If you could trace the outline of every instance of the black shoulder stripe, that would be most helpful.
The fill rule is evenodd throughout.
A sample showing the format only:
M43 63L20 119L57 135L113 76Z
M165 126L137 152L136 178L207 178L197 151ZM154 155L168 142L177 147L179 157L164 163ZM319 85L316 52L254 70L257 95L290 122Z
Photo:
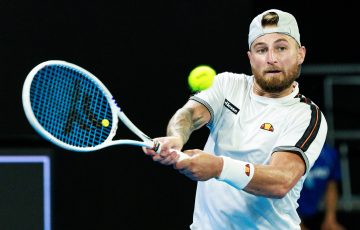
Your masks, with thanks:
M309 124L306 130L303 135L300 139L296 144L296 147L300 148L303 152L307 151L310 145L316 137L320 127L321 121L321 113L318 107L312 103L311 102L310 100L305 100L306 103L310 105L311 111L311 119Z
M311 104L312 102L310 99L301 94L297 94L295 97L295 98L299 98L300 100L300 102L305 102L303 103Z

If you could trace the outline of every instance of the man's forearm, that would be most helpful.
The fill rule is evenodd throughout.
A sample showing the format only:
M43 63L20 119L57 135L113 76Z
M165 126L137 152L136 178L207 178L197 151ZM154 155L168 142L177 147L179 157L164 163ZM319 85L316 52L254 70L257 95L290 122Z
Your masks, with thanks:
M325 217L328 218L336 218L336 211L338 195L337 192L337 185L335 181L330 181L327 186L327 188L325 196Z
M227 160L224 158L223 168L219 178L227 182L237 188L242 189L247 192L254 195L276 198L282 198L292 189L305 172L305 164L300 156L289 152L277 152L274 153L270 162L268 165L253 165L248 162L241 162L244 163L249 163L247 167L242 167L243 164L234 164L236 167L231 170L228 169L228 161L239 161L234 159ZM232 171L232 175L228 176L228 178L223 179L223 171L227 174L227 172ZM244 188L243 182L249 182ZM251 175L251 181L242 178L250 178Z
M181 138L184 144L187 142L191 134L196 128L196 122L193 121L193 114L192 109L188 108L180 108L174 115L170 120L168 125L167 128L167 135L170 136L177 136Z

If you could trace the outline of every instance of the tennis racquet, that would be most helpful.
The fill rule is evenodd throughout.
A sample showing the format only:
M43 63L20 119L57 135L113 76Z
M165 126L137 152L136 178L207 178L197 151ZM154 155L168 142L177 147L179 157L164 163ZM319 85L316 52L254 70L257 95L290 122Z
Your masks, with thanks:
M39 64L30 71L25 80L22 93L22 101L26 116L32 126L42 137L58 146L71 151L85 152L98 150L109 146L118 145L134 145L149 148L158 153L161 151L161 145L159 141L154 141L133 124L117 104L110 92L101 81L88 71L74 64L68 62L57 60L51 60ZM117 130L120 121L135 134L142 140L135 140L125 139L113 140ZM188 158L187 154L177 151L180 156L178 161Z

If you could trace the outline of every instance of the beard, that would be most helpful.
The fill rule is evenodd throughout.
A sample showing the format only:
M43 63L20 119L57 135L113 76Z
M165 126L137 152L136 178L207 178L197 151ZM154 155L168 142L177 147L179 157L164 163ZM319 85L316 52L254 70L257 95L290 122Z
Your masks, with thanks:
M256 82L262 89L263 90L269 93L278 93L283 91L291 86L292 86L293 82L300 76L301 69L301 65L297 65L292 68L287 72L279 72L276 76L266 77L264 76L266 71L270 71L273 69L268 69L264 71L258 71L253 68L251 68Z

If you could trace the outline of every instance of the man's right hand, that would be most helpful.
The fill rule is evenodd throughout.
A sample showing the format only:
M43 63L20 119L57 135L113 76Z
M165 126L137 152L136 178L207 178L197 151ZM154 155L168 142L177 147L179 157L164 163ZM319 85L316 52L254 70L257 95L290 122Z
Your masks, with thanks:
M180 151L183 146L183 144L181 138L174 136L167 136L169 137L164 137L154 138L154 141L159 141L161 145L160 153L156 153L154 150L143 147L143 150L146 155L152 156L153 160L160 163L164 165L170 165L174 164L178 161L179 157L179 156L175 150L179 150Z

